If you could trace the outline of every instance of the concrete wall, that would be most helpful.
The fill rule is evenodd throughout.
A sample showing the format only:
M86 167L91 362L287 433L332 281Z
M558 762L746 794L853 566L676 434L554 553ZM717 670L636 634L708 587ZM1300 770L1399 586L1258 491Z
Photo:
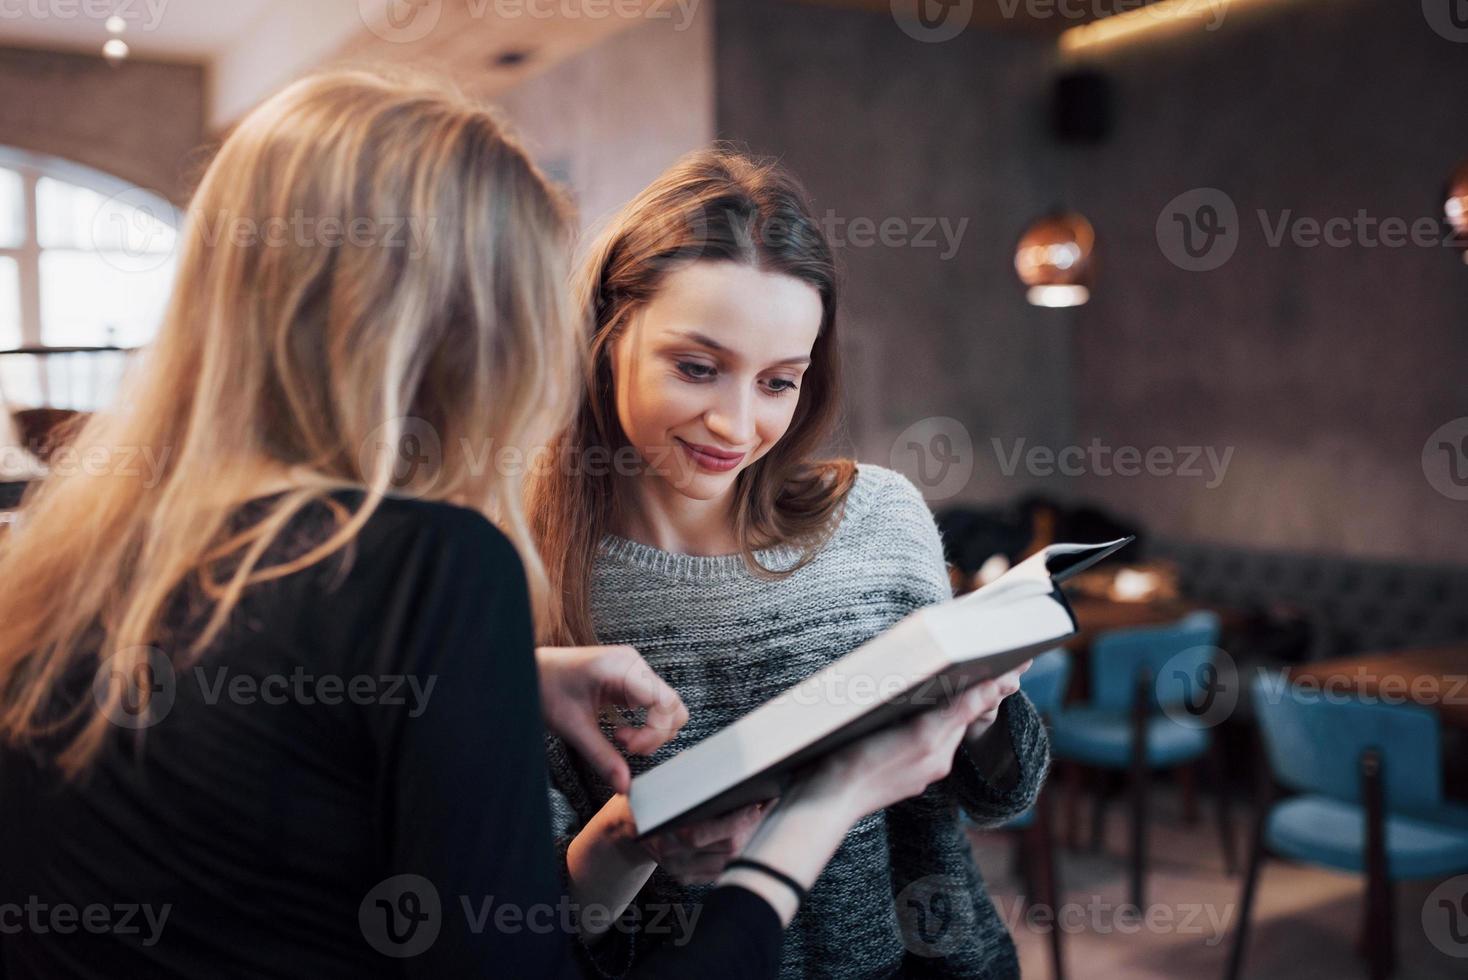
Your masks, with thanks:
M910 450L904 429L927 418L950 417L959 421L976 448L974 476L959 489L939 471L940 448L932 456L928 489L957 499L1000 500L1046 481L1020 473L1005 479L988 447L990 437L1060 443L1070 438L1070 372L1068 315L1028 306L1013 272L1013 249L1028 222L1053 203L1057 175L1047 172L1042 121L1050 41L969 31L943 44L923 43L901 32L890 16L823 7L752 0L717 4L718 135L782 159L813 193L818 213L828 216L845 276L842 326L851 392L848 402L849 445L861 459L898 466L915 477L919 450ZM962 435L937 422L916 434L916 443L930 447L933 437ZM939 230L923 231L935 218L961 234L953 250ZM857 233L859 219L879 228L876 236ZM883 222L892 222L886 245L879 233Z
M572 187L584 227L592 228L641 190L682 154L709 144L714 128L713 17L705 3L686 24L681 18L654 19L635 26L528 79L496 100L542 164Z
M1459 94L1468 90L1468 45L1441 38L1424 19L1421 5L1361 0L1287 1L1232 12L1221 29L1117 48L1093 59L1115 82L1118 114L1115 137L1100 148L1062 153L1069 201L1091 217L1104 244L1102 277L1093 302L1075 315L1076 441L1138 447L1200 445L1234 453L1221 485L1184 477L1080 478L1074 491L1137 515L1157 530L1178 536L1250 546L1468 562L1468 501L1449 499L1430 485L1421 458L1433 430L1468 413L1468 267L1443 247L1382 247L1352 230L1344 247L1269 244L1282 218L1417 219L1440 217L1446 176L1468 153L1468 132ZM1202 186L1224 191L1239 212L1234 256L1213 272L1184 271L1158 245L1157 222L1175 196Z
M1468 47L1434 33L1418 5L1355 0L1286 0L1231 8L1219 29L1161 32L1090 58L1116 86L1117 125L1112 139L1098 148L1061 147L1048 133L1049 80L1062 65L1054 40L966 31L944 43L918 43L883 15L755 0L718 5L718 133L782 157L838 215L970 218L957 259L914 248L845 248L847 332L855 362L850 434L861 458L888 463L893 433L928 416L954 416L973 438L974 476L953 499L1006 500L1033 488L1102 503L1164 535L1257 547L1468 562L1468 504L1436 492L1423 470L1423 446L1437 427L1468 414L1468 269L1446 248L1270 247L1256 214L1329 217L1437 217L1446 176L1468 150L1459 93L1468 88ZM1067 312L1025 306L1011 268L1015 242L1029 220L1057 204L1080 209L1098 228L1098 281L1091 305ZM1212 272L1188 272L1168 261L1156 229L1170 200L1202 186L1224 191L1241 214L1234 257ZM1062 476L1044 459L1003 472L1021 438L1024 450L1170 450L1177 471L1196 446L1228 464L1221 474L1201 456L1197 475L1103 476L1115 458L1083 456L1078 476Z

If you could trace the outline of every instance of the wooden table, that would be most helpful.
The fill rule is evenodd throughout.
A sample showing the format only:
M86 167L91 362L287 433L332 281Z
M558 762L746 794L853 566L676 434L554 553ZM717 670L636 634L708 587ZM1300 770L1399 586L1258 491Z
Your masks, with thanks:
M1208 610L1219 615L1224 631L1243 622L1244 616L1239 611L1194 600L1174 599L1139 601L1121 601L1090 596L1068 595L1068 600L1077 620L1078 632L1063 644L1072 654L1072 671L1065 701L1068 705L1083 702L1089 697L1089 656L1091 643L1098 634L1112 630L1161 625L1174 622L1193 612Z
M1090 643L1098 633L1113 630L1158 625L1174 622L1193 612L1208 610L1218 614L1225 628L1242 620L1242 616L1237 611L1214 606L1207 603L1181 599L1130 602L1085 596L1068 596L1068 600L1076 616L1079 632L1067 645L1077 649Z
M1468 731L1468 646L1459 645L1372 653L1300 665L1289 671L1291 681L1308 684L1328 694L1354 693L1379 699L1384 703L1414 702L1436 710L1443 725Z

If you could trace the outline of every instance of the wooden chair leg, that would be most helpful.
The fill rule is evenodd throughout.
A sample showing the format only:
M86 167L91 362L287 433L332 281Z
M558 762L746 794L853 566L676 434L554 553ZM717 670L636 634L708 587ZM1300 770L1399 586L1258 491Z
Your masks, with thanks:
M1198 763L1196 760L1177 769L1178 780L1181 793L1183 823L1187 826L1195 826L1198 821L1197 790L1197 771Z
M1150 671L1144 669L1138 674L1134 697L1131 721L1131 770L1132 792L1131 865L1130 901L1136 906L1139 914L1145 915L1145 879L1147 868L1147 841L1150 770L1148 759L1148 720L1152 696Z
M1227 980L1239 980L1243 958L1247 945L1250 917L1264 856L1264 831L1271 802L1267 793L1261 793L1256 805L1259 810L1256 814L1239 910L1239 916L1227 970Z
M1099 853L1103 848L1106 812L1109 802L1111 786L1111 772L1098 769L1093 774L1094 791L1092 805L1092 820L1090 842L1090 852Z
M1019 831L1018 847L1016 849L1016 869L1024 890L1022 905L1027 909L1035 903L1039 890L1039 885L1036 879L1036 866L1035 853L1037 849L1036 832L1036 823Z
M1063 944L1060 923L1059 891L1055 867L1055 851L1049 811L1048 794L1042 791L1037 802L1034 844L1034 863L1041 904L1048 908L1052 925L1051 934L1052 974L1055 980L1064 980Z
M1392 973L1395 961L1392 895L1385 839L1385 813L1381 755L1377 750L1368 748L1362 754L1360 761L1363 800L1366 820L1365 859L1367 878L1366 897L1367 919L1366 940L1371 980L1386 980Z
M1232 876L1236 873L1237 865L1234 836L1231 818L1231 806L1228 782L1222 759L1222 753L1217 738L1211 738L1208 751L1205 757L1210 785L1214 796L1220 841L1226 875Z
M1065 764L1067 846L1073 851L1079 850L1079 825L1080 821L1079 806L1081 771L1080 763L1070 761Z
M1147 840L1149 809L1150 771L1144 763L1134 768L1132 776L1133 796L1131 839L1131 873L1130 900L1140 912L1145 913L1145 881L1148 863Z

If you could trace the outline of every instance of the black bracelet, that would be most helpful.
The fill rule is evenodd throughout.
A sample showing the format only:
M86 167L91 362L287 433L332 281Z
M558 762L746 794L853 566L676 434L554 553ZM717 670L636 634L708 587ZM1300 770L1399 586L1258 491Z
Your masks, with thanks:
M761 872L773 878L786 886L796 895L798 905L804 905L809 892L793 878L786 874L763 863L750 859L739 857L725 864L725 871L741 867Z

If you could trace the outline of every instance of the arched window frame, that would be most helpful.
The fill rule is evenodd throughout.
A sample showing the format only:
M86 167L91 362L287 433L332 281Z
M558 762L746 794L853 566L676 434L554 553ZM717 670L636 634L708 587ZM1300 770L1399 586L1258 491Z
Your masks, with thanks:
M17 172L21 178L21 202L24 236L19 246L0 245L0 256L16 259L19 273L20 335L21 347L43 347L41 285L41 257L44 250L40 243L38 219L38 183L43 178L51 178L88 189L109 198L126 193L130 203L146 207L155 218L178 230L177 212L167 200L121 178L79 163L14 147L0 145L0 167ZM95 342L99 347L106 342L106 337L97 337Z

